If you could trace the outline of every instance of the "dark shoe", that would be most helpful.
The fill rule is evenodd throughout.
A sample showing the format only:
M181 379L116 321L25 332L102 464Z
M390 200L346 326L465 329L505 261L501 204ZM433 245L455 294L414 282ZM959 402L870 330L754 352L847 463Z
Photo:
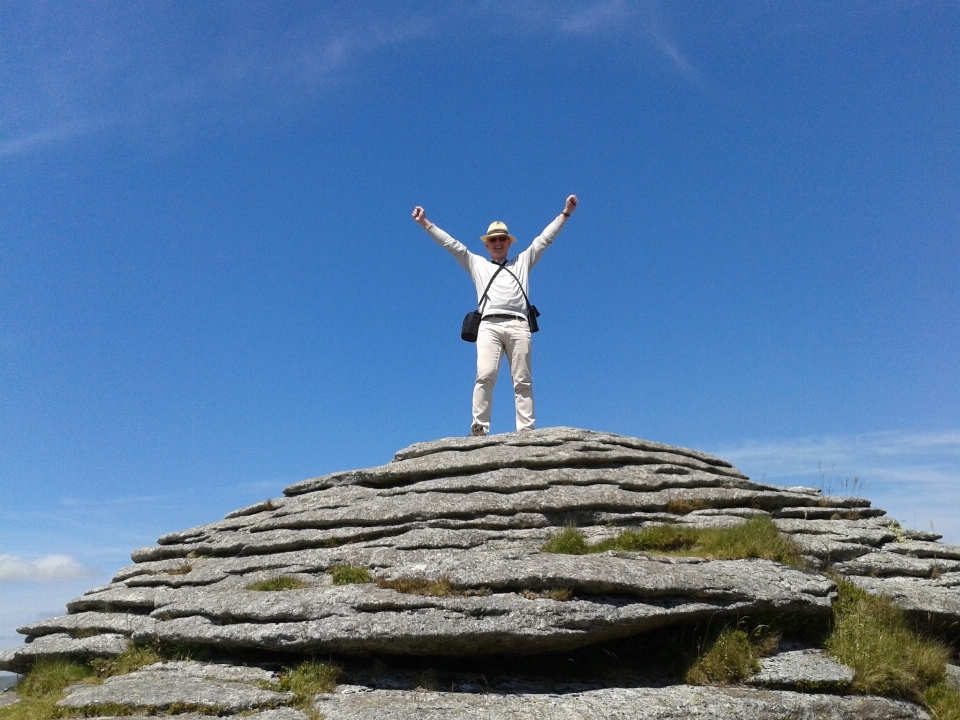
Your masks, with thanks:
M480 425L475 424L471 426L470 436L487 436L487 430Z

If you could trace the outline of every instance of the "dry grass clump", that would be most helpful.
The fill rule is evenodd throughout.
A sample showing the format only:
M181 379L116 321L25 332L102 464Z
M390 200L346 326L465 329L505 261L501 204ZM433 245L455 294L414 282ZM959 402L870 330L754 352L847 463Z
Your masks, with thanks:
M164 570L165 574L173 576L179 575L183 575L187 574L192 571L192 566L188 564L184 564L176 568L169 569L165 571Z
M944 667L950 656L950 649L938 642L920 637L908 627L903 614L888 598L873 596L840 578L834 578L838 583L839 597L834 606L834 629L826 644L826 651L840 662L852 667L856 673L851 689L857 693L905 698L926 705L937 720L960 720L960 692L947 685Z
M372 578L368 569L364 567L349 565L335 565L329 568L327 572L331 575L334 585L359 584L372 582Z
M799 550L791 540L781 534L768 515L752 517L741 525L726 529L700 528L678 525L662 525L647 527L640 531L626 530L615 537L590 545L576 528L567 527L542 547L543 552L571 554L584 554L612 550L628 552L651 552L718 559L765 558L793 566L804 566Z
M246 590L261 591L282 591L298 589L303 589L309 587L307 583L297 578L289 576L281 576L276 578L252 583L246 586Z
M488 596L492 593L488 588L472 589L457 589L453 587L448 578L444 576L437 579L403 577L390 580L383 577L377 578L376 583L378 587L404 593L436 597L446 597L461 596L465 597L482 596Z
M666 506L666 511L673 514L681 515L685 515L697 510L708 508L710 504L702 498L676 498L669 501Z
M316 694L333 692L342 673L342 669L335 664L312 661L308 661L282 674L276 686L278 690L293 693L294 699L292 706L309 714L312 709Z
M524 598L533 600L538 599L549 599L562 602L569 600L573 597L573 592L571 588L550 588L538 592L528 589L523 590L521 594Z

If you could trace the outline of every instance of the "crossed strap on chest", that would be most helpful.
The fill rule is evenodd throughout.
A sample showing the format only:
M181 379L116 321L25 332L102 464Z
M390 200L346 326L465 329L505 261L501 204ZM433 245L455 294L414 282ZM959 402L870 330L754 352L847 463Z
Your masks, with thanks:
M484 304L488 298L488 293L494 281L499 273L504 270L514 278L523 296L527 310L527 316L531 318L531 308L533 308L533 312L539 315L534 307L530 304L526 293L518 277L510 270L506 266L506 261L503 263L498 263L498 268L490 279L478 304L478 312L482 313Z

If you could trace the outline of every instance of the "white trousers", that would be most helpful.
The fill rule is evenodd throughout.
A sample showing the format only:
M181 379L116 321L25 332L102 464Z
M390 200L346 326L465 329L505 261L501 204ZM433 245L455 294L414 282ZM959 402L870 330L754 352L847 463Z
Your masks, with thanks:
M531 362L531 334L526 320L512 320L493 318L481 322L476 343L477 351L477 372L473 398L473 425L479 425L489 433L494 387L498 374L501 359L505 353L510 369L514 387L517 430L533 430L535 425Z

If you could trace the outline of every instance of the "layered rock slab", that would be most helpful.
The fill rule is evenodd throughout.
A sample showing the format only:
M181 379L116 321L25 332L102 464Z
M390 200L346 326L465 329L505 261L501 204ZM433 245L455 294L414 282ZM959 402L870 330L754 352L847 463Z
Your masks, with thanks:
M254 710L274 708L292 701L293 695L263 688L277 679L276 675L260 668L183 661L150 665L141 670L109 678L101 685L75 685L68 689L66 697L56 704L62 708L93 710L118 706L141 711L146 714L164 714L175 708L191 709L206 713L231 714Z
M771 720L824 720L929 720L929 715L912 703L872 697L849 697L744 688L706 688L680 685L664 688L609 688L563 693L473 693L385 690L345 687L336 693L321 696L314 706L326 720L446 720L453 717L463 720L620 720L627 718L638 720Z

